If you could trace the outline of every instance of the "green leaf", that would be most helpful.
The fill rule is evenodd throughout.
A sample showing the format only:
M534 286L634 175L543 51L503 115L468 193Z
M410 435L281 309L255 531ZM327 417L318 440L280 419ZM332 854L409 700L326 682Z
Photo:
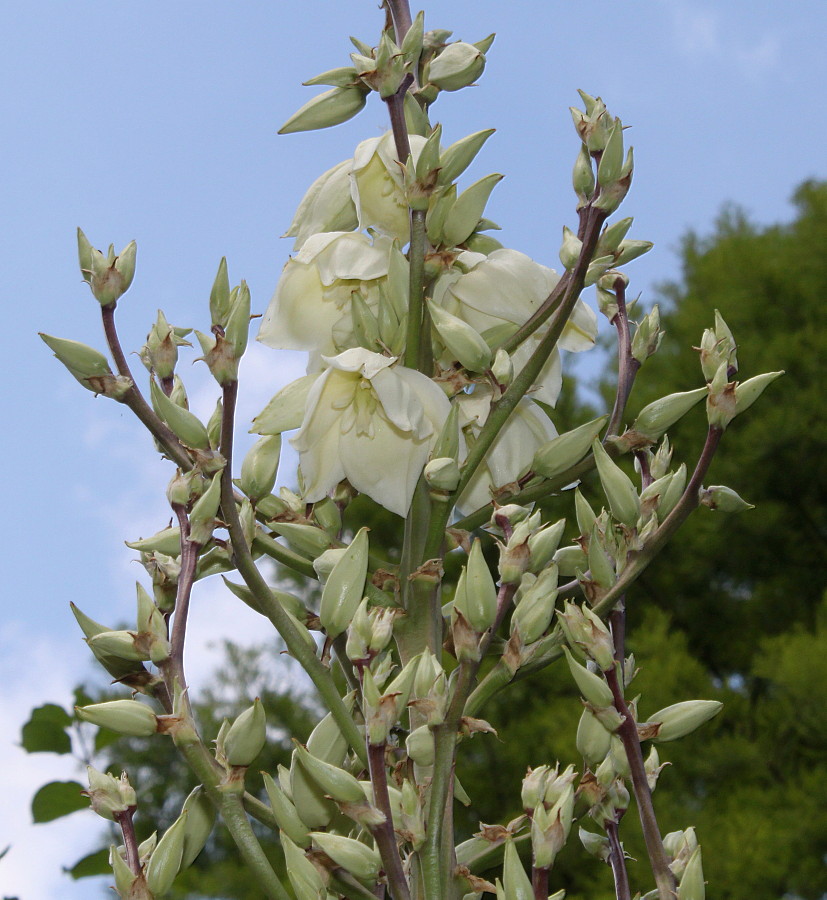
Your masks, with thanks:
M34 823L44 823L70 814L81 809L88 808L89 802L81 793L84 789L83 785L75 781L59 782L55 781L45 785L38 790L32 801L32 814Z
M49 703L34 709L28 722L23 725L21 733L21 742L23 749L30 753L37 752L53 752L61 754L71 753L71 740L65 729L72 724L72 717L59 705Z
M111 875L111 868L109 864L109 851L106 847L85 856L79 860L70 868L63 870L75 880L91 876L106 875Z

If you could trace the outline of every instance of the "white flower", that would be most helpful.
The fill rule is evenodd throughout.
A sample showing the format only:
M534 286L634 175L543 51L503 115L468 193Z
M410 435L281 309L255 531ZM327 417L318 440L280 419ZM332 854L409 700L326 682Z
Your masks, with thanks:
M298 253L286 263L272 299L263 319L258 339L268 346L278 349L313 350L334 355L339 349L334 340L334 328L338 337L352 334L350 307L352 293L358 290L374 312L379 304L379 282L387 277L393 253L404 259L388 237L377 237L373 241L365 234L346 232L332 232L313 235L307 239Z
M309 237L317 233L354 231L359 222L351 195L351 183L350 172L352 160L348 159L331 168L316 179L305 194L284 237L295 237L294 251L298 251Z
M531 401L524 398L513 411L486 454L482 462L459 499L457 507L461 513L468 514L491 502L492 491L514 482L527 472L538 447L557 436L557 431L545 413ZM488 386L476 385L472 394L459 394L456 399L460 406L460 423L469 439L470 446L487 419L493 394Z
M340 481L347 478L354 487L390 511L402 516L407 514L415 486L450 408L448 398L433 381L420 372L392 364L396 360L361 348L353 348L333 357L323 358L328 367L317 379L308 394L302 426L291 442L300 455L300 465L305 485L304 499L308 502L320 500Z
M559 275L551 269L539 264L520 251L504 248L493 251L489 256L465 251L458 256L457 263L467 272L460 274L455 270L441 276L435 288L433 299L481 333L496 326L521 325L542 305L559 280ZM597 330L597 320L595 312L579 299L560 339L558 347L575 353L594 346ZM559 353L555 349L540 374L530 396L554 406L561 388L561 371ZM541 328L514 352L512 357L516 373L523 367L545 332L545 328Z
M388 132L381 137L365 140L358 145L353 158L351 170L351 188L360 228L373 228L398 240L403 247L410 240L409 209L405 195L402 171L397 155L392 133ZM415 162L426 139L418 135L409 135L412 156Z

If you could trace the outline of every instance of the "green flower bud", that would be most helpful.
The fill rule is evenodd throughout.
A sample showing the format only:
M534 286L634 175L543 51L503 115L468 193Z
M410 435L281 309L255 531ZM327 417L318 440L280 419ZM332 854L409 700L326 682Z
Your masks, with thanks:
M189 812L183 812L164 834L159 841L146 866L145 873L146 883L148 888L154 896L159 897L168 892L171 888L181 866L184 848L186 824Z
M755 508L753 504L746 503L733 489L720 485L706 487L699 490L699 499L701 504L711 509L727 513L736 513Z
M735 415L739 415L751 406L763 392L768 385L784 374L784 371L777 371L756 376L738 384L735 389Z
M528 542L530 556L529 571L536 574L541 573L552 559L559 546L559 543L565 528L566 520L562 519L557 522L542 528L530 536Z
M349 67L338 67L324 72L317 76L302 82L302 86L312 86L327 85L337 87L343 87L355 84L357 79L356 69L351 66Z
M103 818L113 820L116 813L122 813L137 806L137 800L135 792L128 780L126 773L122 773L119 779L108 773L102 773L91 766L87 766L87 773L89 784L89 790L80 792L89 798L91 809Z
M585 570L588 564L586 555L582 548L578 545L570 545L558 549L553 556L553 562L558 566L559 574L565 576L573 576L579 570Z
M705 884L702 866L701 849L698 845L689 859L678 887L677 896L678 900L705 900Z
M293 803L281 788L268 773L264 772L262 775L267 795L280 830L286 834L292 842L304 849L310 846L309 830L302 821Z
M711 381L720 367L724 363L727 380L733 378L738 370L736 350L737 346L731 331L719 311L715 309L715 319L713 328L704 330L700 345L700 360L705 379Z
M544 804L540 804L535 808L531 826L531 837L534 868L550 868L567 840L573 819L574 791L572 784L568 784L564 791L551 808L547 810Z
M193 506L190 516L190 542L201 545L205 544L210 540L215 524L215 519L220 505L221 473L214 475L207 489Z
M115 700L81 707L75 706L75 712L78 718L91 723L99 727L104 727L125 735L139 737L145 737L156 733L158 725L156 716L148 706L136 700Z
M437 491L449 492L454 491L460 481L460 470L457 461L451 457L439 457L428 462L424 469L423 474L429 486Z
M586 454L608 419L608 416L604 415L588 422L545 443L536 451L532 465L534 471L547 478L552 478L566 471L582 459Z
M121 897L136 898L136 900L149 900L141 875L136 876L129 867L116 846L112 845L109 852L109 863L113 871L115 882L115 887Z
M253 705L238 716L227 731L224 737L224 755L229 766L249 766L261 752L266 741L266 716L260 699L256 698Z
M666 488L659 499L657 512L660 520L663 521L675 507L683 494L686 485L687 477L686 465L682 463L669 482Z
M257 441L246 455L242 463L240 483L241 488L248 497L255 502L271 493L275 483L281 451L281 434L266 435Z
M185 446L205 450L210 450L209 436L206 429L202 422L191 412L178 405L162 391L153 378L150 383L150 395L154 409Z
M628 192L631 184L634 165L633 148L630 147L627 153L618 179L608 183L601 188L599 196L592 206L609 214L618 208Z
M431 62L427 70L427 81L441 90L452 92L472 84L484 71L486 60L485 54L475 46L461 41L447 45Z
M630 429L655 442L674 424L679 420L707 394L707 388L701 388L690 391L670 394L649 404L641 410Z
M330 546L331 538L326 532L316 526L291 522L273 522L271 526L276 533L286 538L290 547L308 558L313 559L319 556Z
M473 372L484 372L491 364L491 351L484 339L472 326L428 300L428 306L433 324L449 352L467 369Z
M432 731L428 725L424 724L410 732L406 739L406 748L408 756L416 763L421 766L429 766L433 765L434 759L434 736Z
M340 124L352 118L365 107L369 90L361 85L351 85L349 86L335 87L312 99L291 116L279 130L278 134L285 134L320 129Z
M576 735L576 747L588 766L593 767L599 765L606 757L610 748L611 736L609 732L589 709L584 709L579 722Z
M135 639L139 636L133 632L120 630L118 631L105 631L87 639L87 643L96 655L113 656L124 660L135 661L147 661L150 657L147 646L142 642Z
M499 174L491 174L472 184L459 195L446 214L442 228L443 242L449 246L459 246L475 231L483 213L491 193L496 185L502 180L503 176Z
M621 266L626 264L638 258L651 250L654 246L653 242L638 240L623 240L615 255L614 265Z
M159 553L173 557L180 556L181 548L180 528L176 526L171 526L160 531L151 537L130 542L124 544L131 549L144 553Z
M599 530L596 523L591 532L587 554L590 577L592 583L605 590L609 589L617 579L612 560L607 551L602 544Z
M321 832L311 832L311 837L315 845L320 849L338 865L350 872L358 880L366 884L371 884L376 881L381 865L381 861L378 853L360 841L343 836Z
M603 489L608 501L612 514L617 520L630 527L634 527L640 513L640 501L636 490L631 480L614 462L596 438L592 445L596 465Z
M444 235L444 225L448 214L456 203L457 197L457 190L456 185L452 184L446 188L432 193L426 218L426 232L430 243L437 247L449 244ZM473 232L477 223L474 224L466 236Z
M173 376L178 357L178 346L192 346L184 338L192 330L185 328L175 328L168 323L162 311L158 309L157 318L148 334L146 343L139 353L139 357L148 371L157 375L158 378L165 379Z
M649 717L646 724L655 724L660 726L652 740L659 743L675 740L690 734L718 714L723 706L722 702L709 700L691 700L677 703L661 710Z
M249 288L246 281L242 280L240 284L231 294L231 307L224 330L224 337L231 351L232 356L236 361L240 360L246 349L249 333L251 298Z
M304 747L294 740L296 754L301 764L311 779L315 781L325 795L329 796L335 801L346 803L352 803L364 800L364 794L358 781L350 773L339 767L316 758Z
M694 827L690 827L683 831L670 832L663 839L664 848L667 854L671 857L672 861L669 866L676 878L680 879L685 871L687 863L699 845Z
M332 570L324 585L320 607L319 618L323 627L331 639L345 631L362 599L367 571L369 546L367 528L362 528Z
M134 277L136 260L137 246L135 241L130 242L116 258L112 244L106 256L90 245L82 231L78 228L78 245L81 270L95 297L102 306L108 306L115 303L129 288Z
M506 840L503 867L503 880L504 896L509 900L534 900L535 896L529 877L526 873L513 840L508 836Z
M543 570L537 578L529 573L524 576L516 596L516 606L511 621L511 633L518 627L524 644L530 644L539 639L548 629L554 612L557 595L558 569L553 565Z
M604 862L608 862L611 856L611 846L608 838L602 835L598 835L581 827L579 829L579 837L584 848L589 854Z
M198 856L205 845L212 831L216 817L216 809L205 792L203 786L199 785L187 797L182 808L182 815L186 814L183 832L183 848L179 871L189 868Z
M603 707L612 706L614 701L611 690L605 680L575 661L567 647L563 649L571 673L583 697L596 706Z
M632 355L641 365L656 352L660 345L664 333L660 328L660 319L659 308L657 303L637 326L632 339Z
M598 165L597 177L598 183L601 187L606 187L617 181L621 174L624 158L622 127L620 119L615 119L610 131Z
M106 358L95 349L79 342L59 338L42 333L38 333L41 338L53 352L55 357L68 369L70 373L81 385L95 393L102 393L101 386L102 380L108 376L114 378Z
M556 613L570 644L574 644L581 649L605 672L614 668L614 643L610 632L605 624L588 606L575 604L567 601L564 605L564 610ZM607 706L612 703L601 704Z
M483 556L480 540L475 539L472 545L467 564L458 582L454 599L454 605L463 615L476 632L482 633L492 626L495 620L497 611L497 590L493 579Z
M473 161L489 137L494 133L495 129L487 129L467 136L451 145L441 153L439 160L439 170L437 182L440 186L451 184L464 172Z
M565 269L570 270L574 268L579 261L583 246L581 241L567 226L563 226L563 241L559 253L559 257Z
M580 535L589 535L593 529L596 519L596 515L591 506L582 494L578 486L575 490L575 511L578 530Z
M596 184L592 160L587 147L583 143L577 157L572 174L572 184L578 200L577 210L581 209L588 204L594 192Z

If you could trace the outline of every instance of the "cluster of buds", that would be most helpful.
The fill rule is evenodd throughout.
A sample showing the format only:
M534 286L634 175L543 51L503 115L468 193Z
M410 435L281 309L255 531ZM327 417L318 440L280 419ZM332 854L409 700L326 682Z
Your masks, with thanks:
M250 317L250 291L245 281L230 289L226 260L222 258L210 296L210 307L212 323L210 335L195 331L204 355L203 358L217 382L222 386L237 381L239 363L247 347Z
M110 244L106 255L91 245L82 230L78 227L77 234L79 263L83 278L89 285L93 295L103 307L114 305L118 300L130 287L134 277L136 261L137 247L135 240L131 242L116 256L114 252L114 246Z

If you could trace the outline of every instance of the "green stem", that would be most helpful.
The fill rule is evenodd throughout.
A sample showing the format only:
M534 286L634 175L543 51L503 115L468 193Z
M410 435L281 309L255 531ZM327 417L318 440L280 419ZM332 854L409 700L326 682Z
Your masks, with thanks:
M406 343L404 362L405 366L430 374L424 367L424 358L425 340L423 336L425 320L424 293L424 259L426 247L426 212L422 210L411 210L411 237L409 255L409 298Z
M319 578L311 561L292 550L279 543L269 535L263 534L256 534L253 543L253 548L268 556L297 573L315 579Z
M268 897L274 900L290 900L289 896L273 870L245 814L241 794L227 789L222 783L220 771L206 748L200 740L176 741L176 745L202 784L233 838L256 884L262 888Z
M302 636L272 592L256 566L245 539L234 497L231 470L233 446L233 429L238 383L234 381L223 385L223 413L221 433L221 453L226 461L221 480L221 512L230 534L236 567L255 598L259 611L269 618L283 639L289 651L299 662L310 677L345 738L364 765L368 763L363 738L339 694L330 671L319 659Z

